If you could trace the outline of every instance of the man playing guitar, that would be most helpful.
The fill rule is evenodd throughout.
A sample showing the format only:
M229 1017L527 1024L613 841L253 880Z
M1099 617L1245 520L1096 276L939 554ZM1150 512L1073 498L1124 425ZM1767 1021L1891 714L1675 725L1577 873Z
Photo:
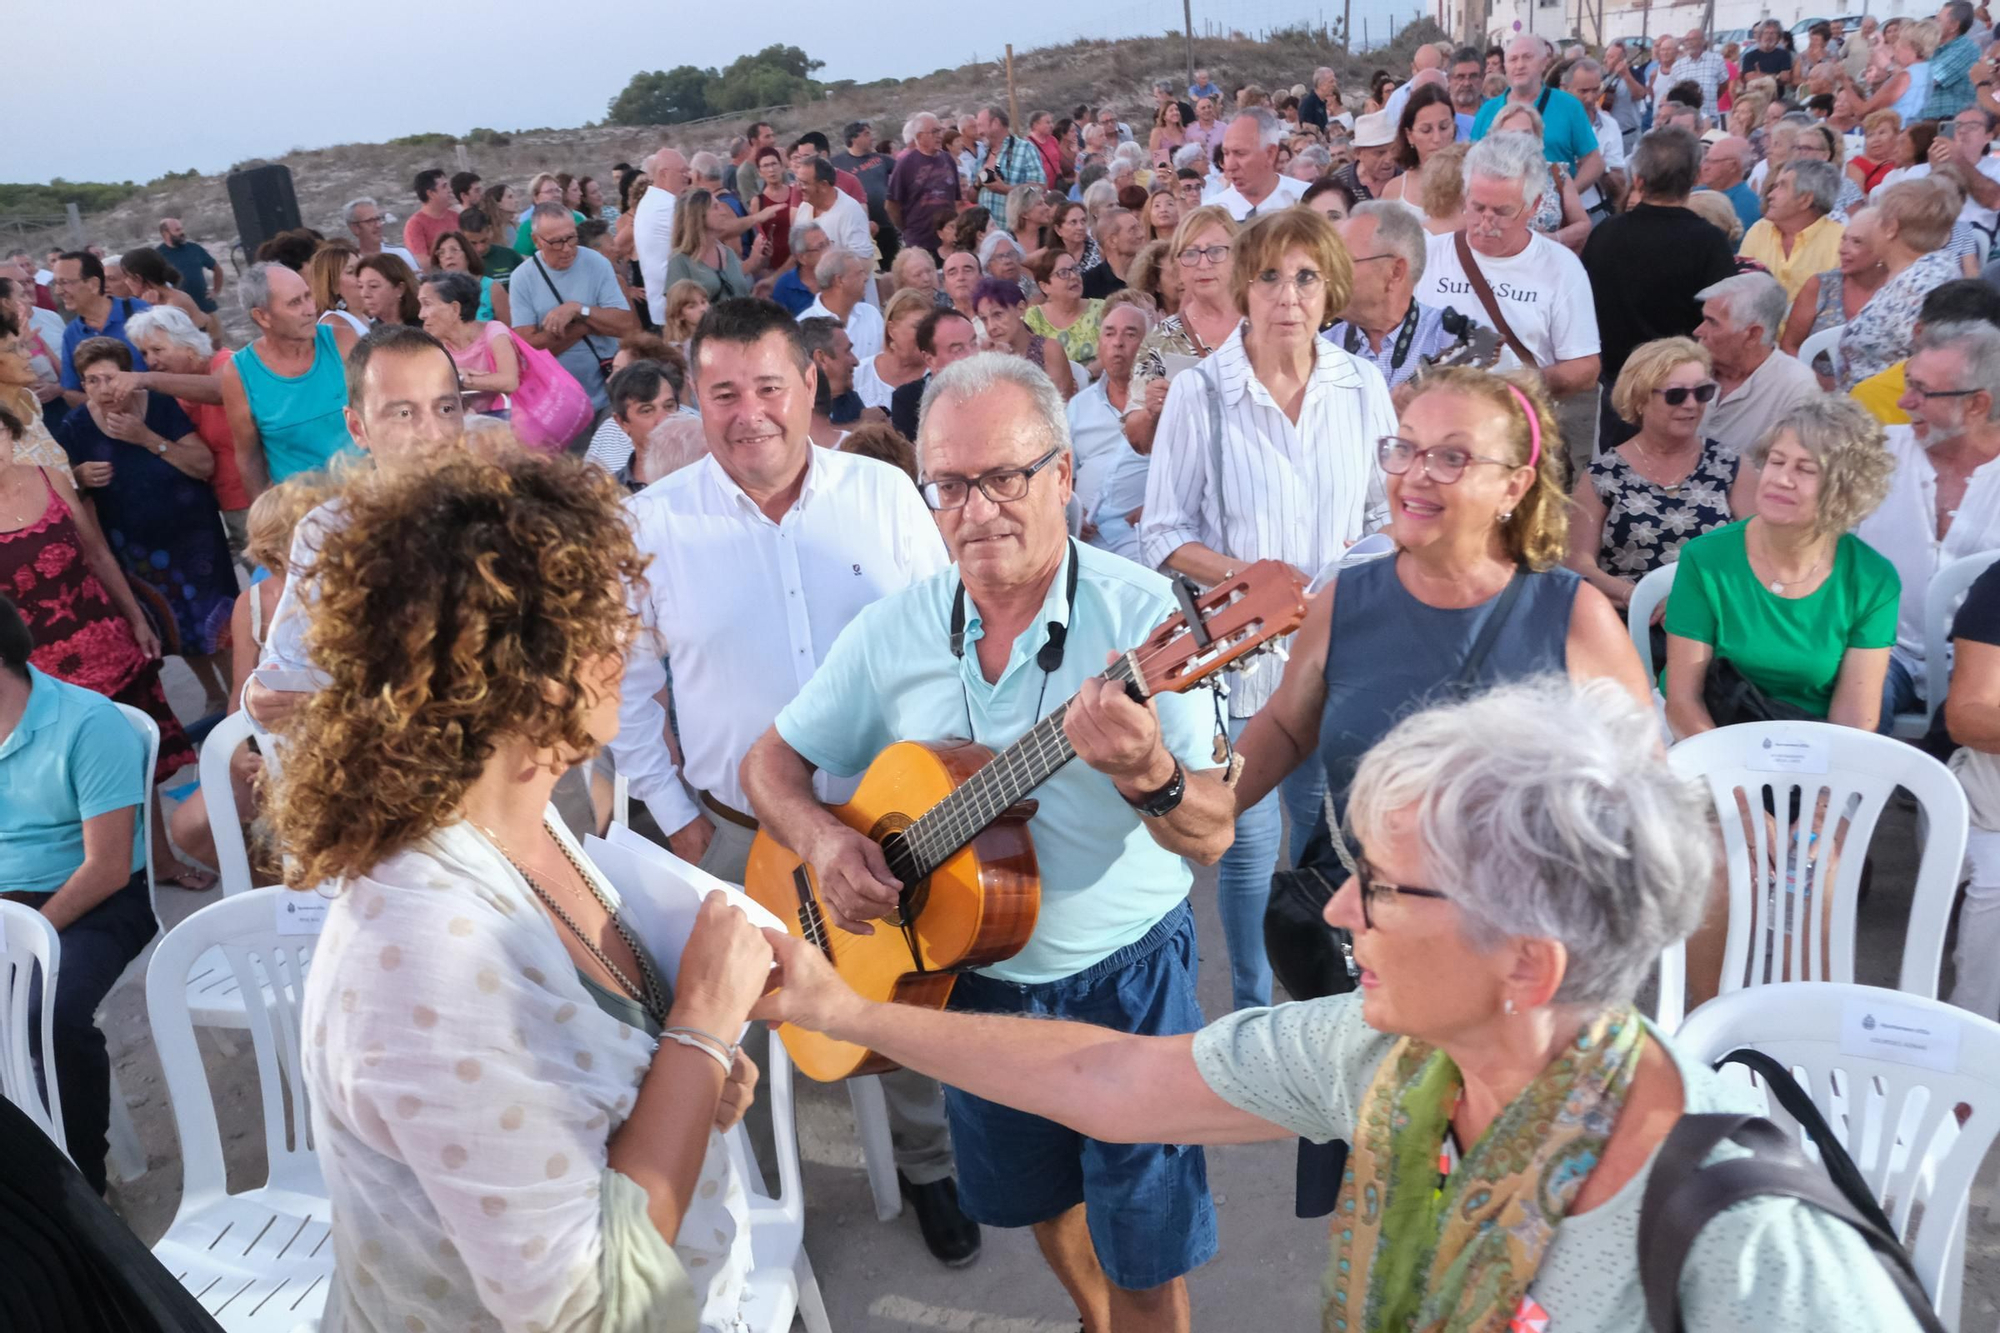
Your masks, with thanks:
M1141 703L1098 675L1109 658L1139 644L1177 608L1168 582L1150 570L1068 539L1064 514L1074 474L1063 402L1040 371L1009 355L983 354L940 371L927 395L918 448L925 491L956 566L866 607L842 632L826 658L744 760L741 783L766 831L807 860L837 926L862 934L899 910L900 886L877 843L836 819L814 798L813 773L857 774L894 741L964 735L998 751L1072 696L1063 731L1078 757L1037 788L1030 826L1042 887L1039 915L1026 947L1008 960L958 977L951 1008L1075 1018L1133 1033L1180 1034L1200 1027L1188 857L1211 864L1231 842L1235 801L1213 759L1214 701L1206 686ZM981 1224L1031 1227L1048 1262L1077 1305L1088 1333L1187 1330L1190 1312L1184 1275L1216 1252L1216 1227L1199 1148L1111 1144L947 1088L962 1207Z

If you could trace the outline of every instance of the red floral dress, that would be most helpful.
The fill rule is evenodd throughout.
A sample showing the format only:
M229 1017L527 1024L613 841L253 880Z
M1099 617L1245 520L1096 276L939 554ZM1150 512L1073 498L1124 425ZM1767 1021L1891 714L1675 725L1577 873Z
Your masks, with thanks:
M70 509L50 486L47 506L41 517L24 529L0 534L0 588L15 600L36 645L31 664L51 677L88 689L148 713L158 725L162 740L155 781L197 761L195 751L165 697L156 663L142 652L129 626L84 558L82 539Z

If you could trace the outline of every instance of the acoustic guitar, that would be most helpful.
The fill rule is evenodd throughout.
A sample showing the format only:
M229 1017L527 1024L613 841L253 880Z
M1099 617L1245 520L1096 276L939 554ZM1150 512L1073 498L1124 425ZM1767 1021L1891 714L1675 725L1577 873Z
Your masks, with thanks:
M745 891L823 953L851 986L868 998L942 1009L959 971L994 964L1017 954L1033 933L1039 906L1038 864L1027 824L1036 807L1029 794L1076 755L1064 732L1064 703L999 754L966 739L900 742L880 752L865 773L852 800L831 810L844 823L876 841L902 890L897 911L864 936L844 931L829 920L811 866L760 830L748 857ZM1203 594L1178 581L1174 587L1182 609L1102 673L1138 700L1183 690L1238 664L1298 627L1306 612L1305 584L1293 568L1269 559L1253 564ZM798 1069L821 1082L896 1068L878 1053L786 1024L779 1033Z

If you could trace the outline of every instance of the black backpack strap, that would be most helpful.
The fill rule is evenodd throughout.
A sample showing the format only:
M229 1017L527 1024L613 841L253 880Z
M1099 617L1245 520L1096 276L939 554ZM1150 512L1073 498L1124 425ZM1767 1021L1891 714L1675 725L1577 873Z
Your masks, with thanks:
M1880 1206L1866 1180L1805 1089L1800 1086L1786 1067L1765 1052L1749 1047L1736 1049L1715 1062L1717 1068L1730 1063L1742 1065L1756 1073L1785 1112L1798 1122L1817 1148L1826 1175L1856 1212L1885 1234L1895 1235L1895 1227Z

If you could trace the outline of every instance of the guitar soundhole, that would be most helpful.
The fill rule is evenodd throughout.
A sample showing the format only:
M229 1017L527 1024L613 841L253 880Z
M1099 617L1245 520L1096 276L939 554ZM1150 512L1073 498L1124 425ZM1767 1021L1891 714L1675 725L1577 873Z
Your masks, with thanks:
M904 885L898 914L883 919L898 927L909 927L915 923L927 900L929 887L928 878L918 876L914 853L905 842L903 832L913 821L906 815L894 813L882 817L870 831L869 836L881 846L889 869Z

